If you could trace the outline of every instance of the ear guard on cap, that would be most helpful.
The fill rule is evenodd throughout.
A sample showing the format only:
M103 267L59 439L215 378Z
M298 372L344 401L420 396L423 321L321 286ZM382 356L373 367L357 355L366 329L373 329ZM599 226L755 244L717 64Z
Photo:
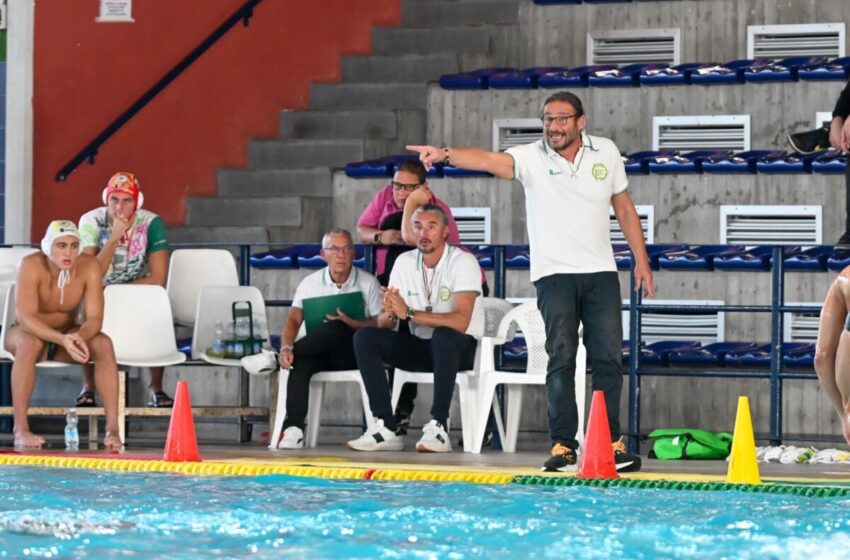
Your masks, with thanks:
M108 205L108 197L113 192L122 192L130 195L134 198L135 204L135 209L139 209L143 206L144 196L140 188L139 182L133 173L125 172L119 172L111 177L107 185L102 192L102 200L104 205Z

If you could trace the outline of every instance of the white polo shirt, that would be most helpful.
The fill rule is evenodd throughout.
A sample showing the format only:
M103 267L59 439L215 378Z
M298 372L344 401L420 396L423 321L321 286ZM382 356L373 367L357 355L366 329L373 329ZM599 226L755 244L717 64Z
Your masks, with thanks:
M432 311L436 313L447 313L454 310L452 298L455 293L471 292L481 295L481 272L475 256L447 244L443 253L434 270L425 269L421 251L415 250L405 252L397 258L390 274L389 285L398 288L407 305L418 311ZM477 299L466 334L481 337L484 331L484 318ZM433 328L410 322L411 333L422 339L431 339L433 332Z
M309 275L302 280L297 287L293 298L292 307L302 309L302 300L310 298L341 294L359 291L364 295L365 310L367 317L375 317L382 311L382 296L378 280L371 274L353 267L346 282L340 287L331 279L328 266ZM296 340L306 335L306 325L302 321Z
M544 139L528 144L511 148L505 151L514 158L514 175L523 185L525 191L528 234L530 244L531 280L535 281L543 277L560 273L590 273L604 271L616 271L609 231L609 208L612 196L624 192L629 186L620 152L610 139L582 134L582 145L572 163L550 148Z

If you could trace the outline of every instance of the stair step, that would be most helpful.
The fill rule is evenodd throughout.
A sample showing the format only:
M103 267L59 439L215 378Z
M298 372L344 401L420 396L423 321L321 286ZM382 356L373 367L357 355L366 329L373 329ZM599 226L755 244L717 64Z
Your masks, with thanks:
M442 74L458 72L457 56L452 53L438 53L434 54L412 54L393 56L381 55L359 56L342 56L342 76L344 82L420 82L437 81Z
M396 134L397 119L395 113L388 111L285 111L280 114L280 132L281 138L313 139L367 139L394 138Z
M249 163L250 168L297 169L316 167L342 167L346 162L363 160L363 141L355 139L340 139L336 140L251 140L248 147Z
M462 2L452 1L413 1L405 0L402 4L402 26L409 27L450 27L462 25L515 24L519 22L519 2L515 0L471 0Z
M311 84L310 105L312 110L333 110L408 109L424 109L427 101L427 86L423 81L414 83L361 83Z
M187 200L187 215L186 224L190 226L296 226L301 225L301 199L297 197L257 197L253 198L231 197L192 197Z
M267 228L259 226L250 227L240 226L224 226L214 227L192 226L185 226L168 229L169 243L199 243L232 243L236 244L247 243L269 243L269 234Z
M460 51L486 52L490 48L492 27L479 27L459 26L457 27L435 28L374 28L372 38L373 51L375 55L428 54L444 52L454 53Z
M328 166L305 169L266 169L250 170L223 169L218 171L218 195L224 197L244 197L321 196L329 197L333 194L331 172Z

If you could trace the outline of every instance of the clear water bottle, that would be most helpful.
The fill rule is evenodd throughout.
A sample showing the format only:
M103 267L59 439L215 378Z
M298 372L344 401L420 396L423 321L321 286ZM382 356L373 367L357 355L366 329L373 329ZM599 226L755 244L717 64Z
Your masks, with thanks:
M73 451L77 451L79 448L79 442L78 419L76 408L70 408L66 417L66 423L64 435L65 439L66 450Z
M217 321L215 327L215 337L211 347L213 356L222 357L226 354L225 341L225 329L223 321Z

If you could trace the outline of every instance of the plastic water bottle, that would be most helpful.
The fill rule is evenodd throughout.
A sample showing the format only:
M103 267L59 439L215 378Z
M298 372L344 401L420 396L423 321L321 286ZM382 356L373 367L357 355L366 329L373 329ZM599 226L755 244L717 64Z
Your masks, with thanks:
M79 442L78 419L76 408L70 408L66 416L65 439L66 450L73 451L77 451L79 448Z
M225 344L225 330L223 321L217 321L215 327L215 337L211 348L213 356L221 357L225 356L226 351Z

